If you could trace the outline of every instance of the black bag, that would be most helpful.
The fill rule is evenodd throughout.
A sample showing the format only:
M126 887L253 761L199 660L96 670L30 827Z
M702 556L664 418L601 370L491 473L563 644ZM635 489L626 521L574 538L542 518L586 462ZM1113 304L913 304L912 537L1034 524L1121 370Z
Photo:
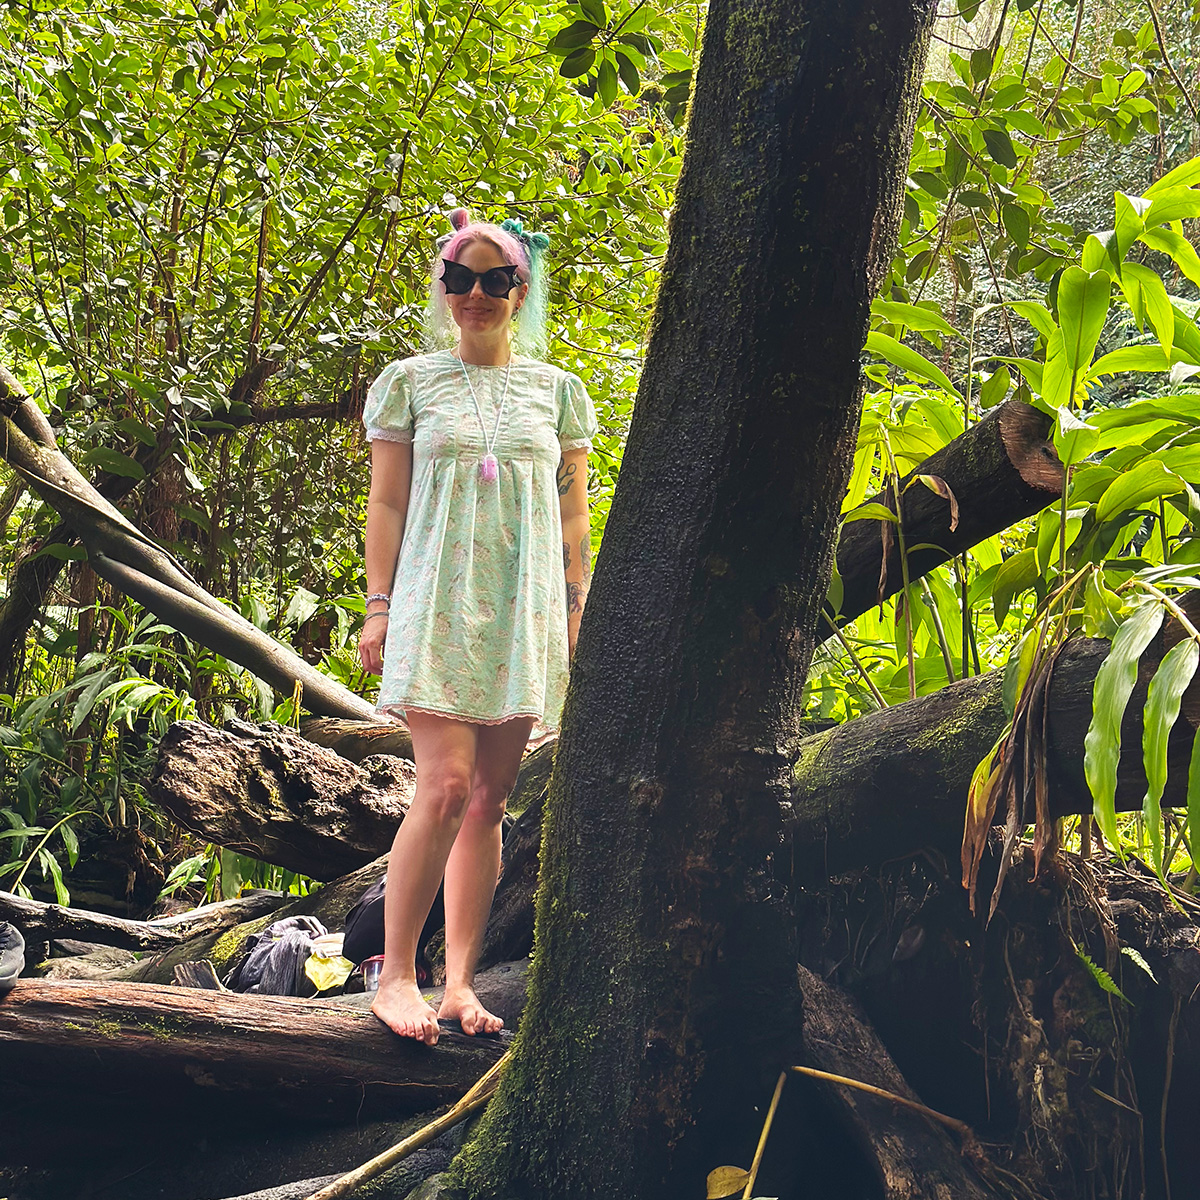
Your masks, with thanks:
M376 883L367 888L346 916L342 956L357 965L369 958L384 954L384 900L386 881L385 876ZM416 960L417 984L424 984L431 978L432 970L425 952L426 943L444 924L443 893L440 889L419 937Z

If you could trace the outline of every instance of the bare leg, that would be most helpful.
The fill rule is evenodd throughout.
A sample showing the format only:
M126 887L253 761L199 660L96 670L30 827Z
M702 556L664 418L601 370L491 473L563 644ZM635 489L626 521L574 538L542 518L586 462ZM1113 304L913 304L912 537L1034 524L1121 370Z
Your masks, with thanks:
M389 858L385 906L385 963L372 1012L397 1033L433 1045L438 1040L437 1016L420 994L415 975L415 956L420 931L435 898L449 855L471 799L479 726L431 715L413 713L408 717L417 769L417 788L412 804L396 835Z
M532 719L518 718L500 725L479 727L471 801L445 868L446 948L446 987L438 1017L458 1020L466 1034L496 1033L504 1021L484 1008L473 990L474 974L499 873L501 849L501 825L506 799L512 789L533 723Z

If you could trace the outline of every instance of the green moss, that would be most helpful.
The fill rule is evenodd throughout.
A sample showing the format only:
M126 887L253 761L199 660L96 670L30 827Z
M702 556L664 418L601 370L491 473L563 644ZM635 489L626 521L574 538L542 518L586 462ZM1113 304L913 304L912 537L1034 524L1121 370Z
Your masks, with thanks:
M236 926L220 936L214 944L208 956L214 967L219 972L225 968L247 938L264 930L274 919L273 913Z
M105 1019L97 1019L92 1022L92 1030L102 1037L110 1039L115 1039L121 1034L121 1026L119 1022Z

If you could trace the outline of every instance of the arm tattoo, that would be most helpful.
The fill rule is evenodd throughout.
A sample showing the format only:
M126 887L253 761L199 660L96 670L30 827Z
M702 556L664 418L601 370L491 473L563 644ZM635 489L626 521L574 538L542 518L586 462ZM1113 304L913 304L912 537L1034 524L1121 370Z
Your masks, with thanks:
M562 546L563 554L563 567L564 571L569 569L571 561L571 557L569 544L564 542Z
M578 468L575 463L566 463L565 458L561 458L557 473L557 484L559 496L565 496L575 481L574 477Z
M590 533L581 539L579 550L580 550L580 557L583 567L583 576L585 581L589 579L591 575L591 552Z
M568 613L574 614L583 612L583 602L586 591L584 584L577 582L567 581Z

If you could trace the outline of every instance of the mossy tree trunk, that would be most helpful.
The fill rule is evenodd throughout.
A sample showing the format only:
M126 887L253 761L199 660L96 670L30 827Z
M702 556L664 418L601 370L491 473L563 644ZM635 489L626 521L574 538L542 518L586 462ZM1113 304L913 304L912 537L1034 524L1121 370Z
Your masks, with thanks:
M478 1138L455 1169L472 1195L655 1198L703 1195L707 1169L751 1156L753 1133L780 1067L794 1059L801 1025L793 919L780 863L801 692L829 575L838 510L851 460L861 396L860 359L871 300L892 253L933 0L869 0L833 5L807 0L718 0L710 7L667 263L630 437L585 620L551 790L543 854L533 985L516 1057Z

